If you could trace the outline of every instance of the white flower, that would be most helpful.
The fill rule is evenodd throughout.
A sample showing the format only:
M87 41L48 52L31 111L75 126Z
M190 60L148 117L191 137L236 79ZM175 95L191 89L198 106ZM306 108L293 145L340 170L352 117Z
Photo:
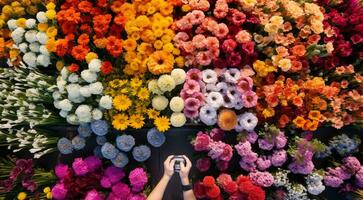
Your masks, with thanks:
M174 112L181 112L184 108L184 101L181 97L177 96L173 97L170 101L170 105L169 103L170 109Z
M103 114L102 111L96 108L94 110L93 108L92 115L93 120L98 120L102 119Z
M64 118L66 118L68 116L68 112L63 110L62 109L59 113L60 116Z
M168 100L165 96L157 95L159 96L155 96L152 100L152 107L155 108L155 109L160 111L166 109L168 105Z
M39 50L41 54L49 56L49 52L45 45L41 45L39 48Z
M50 65L50 57L46 55L40 54L37 58L37 63L42 66L46 67Z
M68 83L59 76L57 79L57 87L60 93L63 93L61 94L65 93L65 88L66 84Z
M206 84L205 87L202 88L202 92L204 93L217 92L218 90L215 84Z
M91 72L88 68L87 70L84 70L81 72L81 76L86 82L91 83L95 82L97 79L97 74L93 72Z
M90 90L90 86L88 85L84 86L83 85L80 89L80 94L84 97L90 97L92 95Z
M36 37L39 42L39 43L44 44L46 44L48 40L48 38L47 34L42 32L38 32L36 35Z
M68 97L72 102L72 99L76 99L77 98L81 95L80 92L80 85L78 84L70 84L66 86L66 89L68 93Z
M227 92L228 86L228 84L224 82L219 82L216 86L218 92L223 93L223 94Z
M36 16L36 17L38 21L38 22L42 23L46 23L48 20L45 14L45 12L41 11L42 12L38 12Z
M26 53L28 50L28 44L25 42L22 43L18 45L19 49L22 53Z
M8 20L7 24L8 28L12 31L16 29L17 27L18 29L17 23L16 25L16 20L15 19L12 19Z
M310 194L314 195L318 195L322 193L325 189L325 186L321 183L322 184L314 185L309 185L307 186L307 190Z
M69 75L69 72L67 67L63 67L60 74L61 74L61 78L64 80L67 80Z
M257 117L254 114L247 112L239 116L238 117L238 126L244 130L249 131L253 131L256 126L258 122L258 121Z
M158 85L158 80L155 79L151 80L148 84L148 90L155 94L159 94L159 95L163 93L159 88Z
M61 97L61 93L58 91L54 91L52 94L53 99L55 100L59 100Z
M34 42L30 44L29 47L30 50L35 53L39 52L40 45L38 44L40 43Z
M37 41L36 34L37 36L37 31L35 30L30 30L26 32L25 35L25 39L28 43L32 43Z
M177 69L172 70L171 75L177 85L183 84L184 83L186 78L186 74L184 70L182 69L177 68Z
M79 97L72 98L68 97L69 99L70 100L75 103L81 103L85 101L85 97L81 96L77 96Z
M235 68L231 68L231 69L226 70L225 74L224 72L225 79L227 82L232 83L236 83L237 81L240 77L240 70Z
M111 109L112 107L112 97L108 95L104 96L102 96L99 103L99 106L105 109Z
M186 118L184 114L182 113L173 113L170 118L171 125L175 127L182 127L186 122Z
M199 117L203 123L209 126L216 124L217 120L217 113L216 109L211 106L207 104L208 105L205 105L200 108Z
M28 19L27 19L25 23L26 27L30 29L35 27L36 23L36 20L32 18Z
M99 72L102 64L101 60L97 59L92 59L90 63L88 65L89 70L92 72Z
M95 82L97 83L93 83L89 85L90 87L90 89L91 93L97 95L102 94L103 90L103 86L101 82Z
M19 27L15 29L11 34L12 39L14 40L15 44L18 44L22 42L23 40L23 36L25 32L25 30L23 28Z
M23 57L23 61L30 67L35 67L36 65L37 58L35 54L32 52L29 52L25 53Z
M54 101L53 104L55 108L60 109L61 109L60 104L59 106L60 102L58 101Z
M80 105L75 111L75 113L77 116L79 120L79 122L83 123L87 123L90 122L92 117L91 116L91 107L87 105Z
M79 120L77 116L73 114L69 115L68 115L66 119L69 124L74 125L78 125L79 124Z
M73 73L69 75L68 80L69 82L73 83L77 83L79 80L79 75L75 73Z
M161 91L165 92L168 91L168 92L172 91L175 87L175 83L174 79L169 75L165 74L161 76L160 76L157 82L158 87Z
M205 69L207 70L203 70L202 73L202 78L205 83L216 83L218 81L217 74L214 70L210 69Z
M209 92L211 93L207 94L206 100L207 104L208 104L214 108L218 109L219 108L223 105L224 101L222 94L218 92Z
M73 106L70 100L66 99L63 99L65 100L61 100L59 103L59 106L61 110L67 111L71 111L73 107Z

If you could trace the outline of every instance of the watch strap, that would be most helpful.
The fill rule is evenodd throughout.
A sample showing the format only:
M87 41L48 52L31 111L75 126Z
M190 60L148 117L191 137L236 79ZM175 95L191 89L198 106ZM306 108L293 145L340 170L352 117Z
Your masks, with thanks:
M192 184L187 184L189 185L182 185L182 190L183 192L188 191L192 189Z

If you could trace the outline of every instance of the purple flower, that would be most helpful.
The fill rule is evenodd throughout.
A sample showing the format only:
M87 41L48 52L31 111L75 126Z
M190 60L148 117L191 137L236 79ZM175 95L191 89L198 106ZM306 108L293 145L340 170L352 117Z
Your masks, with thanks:
M144 187L148 180L147 174L146 173L143 168L137 168L133 170L132 170L129 175L129 180L132 187L132 191L134 192L138 192L142 191Z
M360 161L355 157L351 156L344 158L343 161L344 165L347 170L353 174L359 171L361 167Z
M61 200L65 199L68 191L65 187L65 185L63 183L59 183L57 184L53 187L51 193L52 191L52 198L59 200Z
M108 167L105 171L105 174L104 175L109 178L111 183L113 184L119 181L123 178L125 177L125 173L124 173L123 169L117 167L112 166Z
M84 161L88 167L89 171L91 171L91 172L96 170L100 168L102 165L102 164L101 160L97 157L93 156L88 156L90 157L87 157Z
M272 175L268 172L261 172L257 171L255 172L251 172L249 175L249 176L254 184L255 184L262 187L269 187L274 183L274 179Z
M116 194L118 194L122 196L128 196L130 193L130 189L127 184L120 182L118 183L113 186L112 187L112 192Z
M236 146L235 144L235 150L236 148L237 152L240 156L244 156L251 153L252 151L251 143L247 141L241 142L243 141L239 142Z
M69 167L66 165L62 164L58 164L55 168L55 173L58 178L61 179L65 178L69 173Z
M265 157L267 156L261 156L263 157L259 157L256 162L257 166L258 169L262 171L264 171L270 167L271 165L271 161L267 158Z
M89 191L88 191L84 200L101 200L105 199L97 192L98 191L94 189Z
M288 166L288 168L295 174L302 174L306 175L312 173L312 172L314 169L314 165L312 161L305 161L305 162L300 164L299 162L295 161Z
M24 178L26 179L22 180L22 186L26 189L32 192L34 192L36 190L37 186L36 182L32 180L29 178Z
M144 194L133 194L129 195L129 196L127 200L145 200L146 198Z
M357 186L362 188L363 186L363 167L361 167L359 171L356 173L355 178L355 179Z
M258 137L257 133L254 131L250 132L247 133L247 138L246 139L252 144L253 144L257 141Z
M334 176L325 176L324 178L324 182L326 186L328 186L336 188L340 186L343 182L343 180L338 177Z
M287 159L287 154L285 150L278 150L274 152L270 159L273 166L278 167L282 166L286 161Z
M73 163L72 166L72 167L74 171L77 176L81 176L86 174L90 171L88 167L86 162L81 158L76 158Z
M241 161L239 163L240 167L244 170L247 171L255 171L256 169L256 164L254 162L250 163L245 162L242 158Z
M274 144L269 142L268 140L264 139L258 139L258 144L261 149L266 150L272 150L272 149L274 146Z
M287 139L283 132L280 132L278 136L275 139L275 145L277 149L280 149L284 148L287 143Z

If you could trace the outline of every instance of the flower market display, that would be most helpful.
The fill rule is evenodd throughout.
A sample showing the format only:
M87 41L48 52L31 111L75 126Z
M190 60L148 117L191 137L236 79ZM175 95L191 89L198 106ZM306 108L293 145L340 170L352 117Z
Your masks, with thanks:
M158 180L154 171L155 157L162 155L161 151L176 152L176 147L165 146L175 138L174 131L188 132L182 151L190 152L195 170L191 176L196 199L233 200L363 199L363 159L362 155L363 105L363 2L359 0L97 0L0 0L0 156L0 199L115 200L145 200Z

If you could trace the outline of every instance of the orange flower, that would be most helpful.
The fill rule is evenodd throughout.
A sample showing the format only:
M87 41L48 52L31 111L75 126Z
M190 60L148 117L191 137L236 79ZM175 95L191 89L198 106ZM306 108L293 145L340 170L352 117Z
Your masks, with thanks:
M78 8L81 12L86 13L88 13L92 10L93 6L91 2L86 1L82 1L78 4Z
M124 15L120 14L118 14L114 19L115 24L120 25L125 25L126 21L126 17Z
M293 55L300 56L300 57L305 55L306 51L305 46L303 45L296 45L291 49L293 54Z
M285 114L282 114L279 119L279 126L282 128L284 128L290 121L289 117Z
M105 38L98 38L94 37L93 40L93 41L97 48L101 48L101 49L105 48L108 40Z
M174 59L173 55L164 51L155 51L149 58L147 64L148 68L151 73L156 75L166 73L170 73L173 68L174 63Z
M78 44L83 45L88 45L88 44L90 40L88 35L84 33L85 34L81 34L78 39L78 41L77 39Z
M300 61L292 60L291 63L291 68L290 69L294 72L296 72L302 69L302 63Z
M303 117L300 116L296 117L293 121L294 125L299 128L302 128L304 125L306 121Z
M293 99L293 104L296 106L301 107L303 104L303 99L299 96L295 96Z
M218 123L219 127L223 130L228 131L232 130L237 124L237 116L235 112L231 110L227 109L224 109L219 113L218 118Z
M76 60L83 61L88 53L89 53L90 50L89 49L87 46L79 45L78 46L74 46L72 49L71 54Z
M312 131L316 131L318 127L319 123L318 121L309 121L307 124L308 130Z
M349 83L347 80L342 80L340 85L342 89L343 88L344 89L348 87Z
M111 6L111 10L116 13L120 13L122 10L122 5L125 3L122 1L120 1L116 0L118 1L113 1L112 5Z
M62 57L65 56L66 52L67 54L68 48L68 41L65 39L60 39L56 41L56 53L57 55ZM48 49L52 47L47 47Z
M106 47L107 51L114 57L116 58L117 57L122 53L122 41L121 39L117 39L115 36L111 36L107 38L108 42L107 41Z
M309 119L319 121L321 117L321 115L320 111L315 110L311 110L308 115L308 117Z

